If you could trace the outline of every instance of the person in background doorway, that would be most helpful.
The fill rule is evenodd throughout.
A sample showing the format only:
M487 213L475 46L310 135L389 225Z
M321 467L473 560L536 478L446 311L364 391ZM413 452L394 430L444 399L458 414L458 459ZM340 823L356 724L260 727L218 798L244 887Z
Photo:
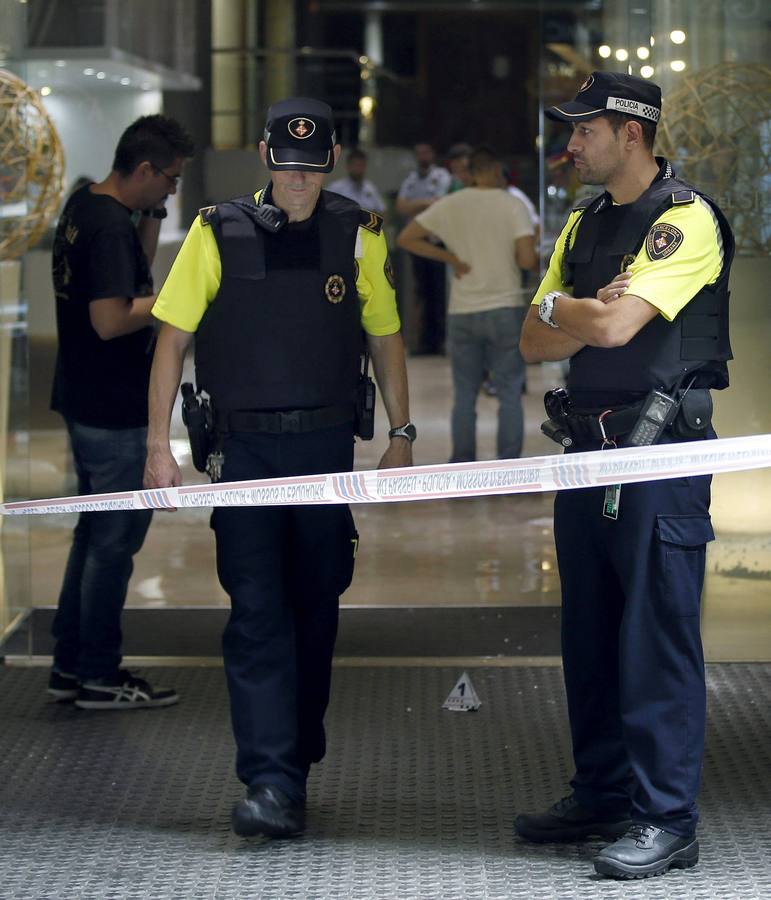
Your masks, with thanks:
M448 320L449 352L453 374L452 448L451 463L476 460L476 404L486 369L493 373L499 403L497 449L498 458L515 458L521 454L523 437L522 388L524 365L519 349L520 332L525 312L520 291L520 270L536 266L532 224L524 204L500 189L501 160L491 148L479 147L470 154L470 168L474 186L444 197L416 216L398 236L399 246L417 256L444 262L453 269ZM438 246L436 238L446 246Z
M412 260L416 297L422 320L415 353L429 355L443 354L444 350L446 319L446 274L444 264L435 258L414 255ZM396 209L408 222L450 191L451 178L449 171L435 164L435 152L430 144L424 142L414 145L416 168L403 182L397 196Z
M341 195L359 204L361 208L371 210L381 215L385 212L386 204L377 188L372 181L366 178L367 163L368 159L365 151L357 147L348 152L346 162L347 176L333 181L327 186L327 190Z

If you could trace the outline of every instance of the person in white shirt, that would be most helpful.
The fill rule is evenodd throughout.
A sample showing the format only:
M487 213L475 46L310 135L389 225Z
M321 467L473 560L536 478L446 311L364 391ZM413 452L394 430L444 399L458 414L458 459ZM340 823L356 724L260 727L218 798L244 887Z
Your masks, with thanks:
M412 263L418 304L422 307L422 329L416 353L424 354L442 354L444 346L446 311L446 281L445 266L433 258L414 256ZM396 202L396 209L405 219L410 220L427 209L440 198L446 195L450 189L452 177L448 170L435 164L435 151L429 143L417 143L414 148L417 168L406 177L399 190Z
M532 221L523 202L500 188L501 163L496 153L487 147L478 147L469 158L474 185L439 200L419 214L399 235L398 245L416 255L448 264L453 271L448 317L448 337L454 389L451 462L476 460L476 400L486 370L492 371L499 402L497 449L498 458L516 458L521 454L523 435L521 392L526 369L518 348L520 333L526 309L522 303L520 270L534 268L537 262ZM439 238L447 247L432 244L431 238Z
M367 155L362 149L357 147L349 152L346 160L347 176L333 181L327 186L327 190L341 195L357 203L364 209L370 210L382 215L385 211L386 205L379 191L372 181L366 178Z

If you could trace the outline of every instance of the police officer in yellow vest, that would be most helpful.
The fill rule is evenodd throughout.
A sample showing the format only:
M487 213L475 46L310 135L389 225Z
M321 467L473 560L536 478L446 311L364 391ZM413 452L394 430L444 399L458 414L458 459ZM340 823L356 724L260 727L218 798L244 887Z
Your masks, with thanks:
M713 438L710 391L728 385L728 278L734 247L730 227L714 202L676 177L668 161L653 156L653 142L662 104L659 86L626 74L595 72L582 85L575 100L547 110L547 116L573 126L569 146L580 181L605 187L604 192L577 206L568 218L523 328L521 348L526 361L570 359L567 388L547 393L545 431L573 451ZM532 841L572 841L595 835L614 841L593 860L597 873L616 878L642 878L697 864L697 798L703 757L706 701L699 613L707 542L715 539L709 517L710 476L559 492L555 504L555 535L562 588L562 652L575 767L571 794L542 814L522 814L514 822L518 835Z
M390 423L389 442L379 467L411 465L415 428L409 421L406 367L382 218L345 198L320 190L324 175L332 171L339 156L330 106L314 99L291 98L272 105L259 152L273 179L263 190L201 211L192 226L152 311L162 324L151 376L146 487L179 485L181 475L169 448L169 421L185 354L195 334L196 385L211 396L217 435L209 472L221 482L352 470L356 404L363 330ZM328 700L339 596L350 585L358 539L348 507L334 506L217 508L212 515L219 579L231 598L231 614L222 641L237 751L237 774L247 787L247 797L233 809L232 824L238 835L290 836L303 831L307 772L326 752L323 719Z

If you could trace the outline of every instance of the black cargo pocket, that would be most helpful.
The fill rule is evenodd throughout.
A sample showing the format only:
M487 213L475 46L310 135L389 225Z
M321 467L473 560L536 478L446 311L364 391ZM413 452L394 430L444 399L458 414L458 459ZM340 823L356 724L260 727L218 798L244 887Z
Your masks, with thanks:
M345 507L343 511L345 517L343 525L345 532L345 542L341 542L342 557L338 569L339 579L338 592L340 596L352 583L355 562L359 546L359 535L356 528L352 513L349 507Z
M706 543L714 540L715 536L709 516L692 516L658 515L656 525L659 550L658 560L661 595L668 613L675 616L698 616L704 573Z

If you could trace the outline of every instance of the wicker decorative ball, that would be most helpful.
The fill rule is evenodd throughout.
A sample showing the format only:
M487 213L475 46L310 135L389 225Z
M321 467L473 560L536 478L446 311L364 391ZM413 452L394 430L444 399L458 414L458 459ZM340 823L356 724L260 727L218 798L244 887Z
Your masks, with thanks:
M698 72L681 80L679 88L665 96L661 123L658 129L657 147L674 165L678 175L691 182L718 202L731 224L736 238L737 254L762 257L771 251L771 205L767 202L771 182L771 67L758 64L721 64Z
M60 140L54 126L37 93L15 75L0 68L0 259L6 260L19 258L38 241L59 209L63 193L64 175L64 156Z

